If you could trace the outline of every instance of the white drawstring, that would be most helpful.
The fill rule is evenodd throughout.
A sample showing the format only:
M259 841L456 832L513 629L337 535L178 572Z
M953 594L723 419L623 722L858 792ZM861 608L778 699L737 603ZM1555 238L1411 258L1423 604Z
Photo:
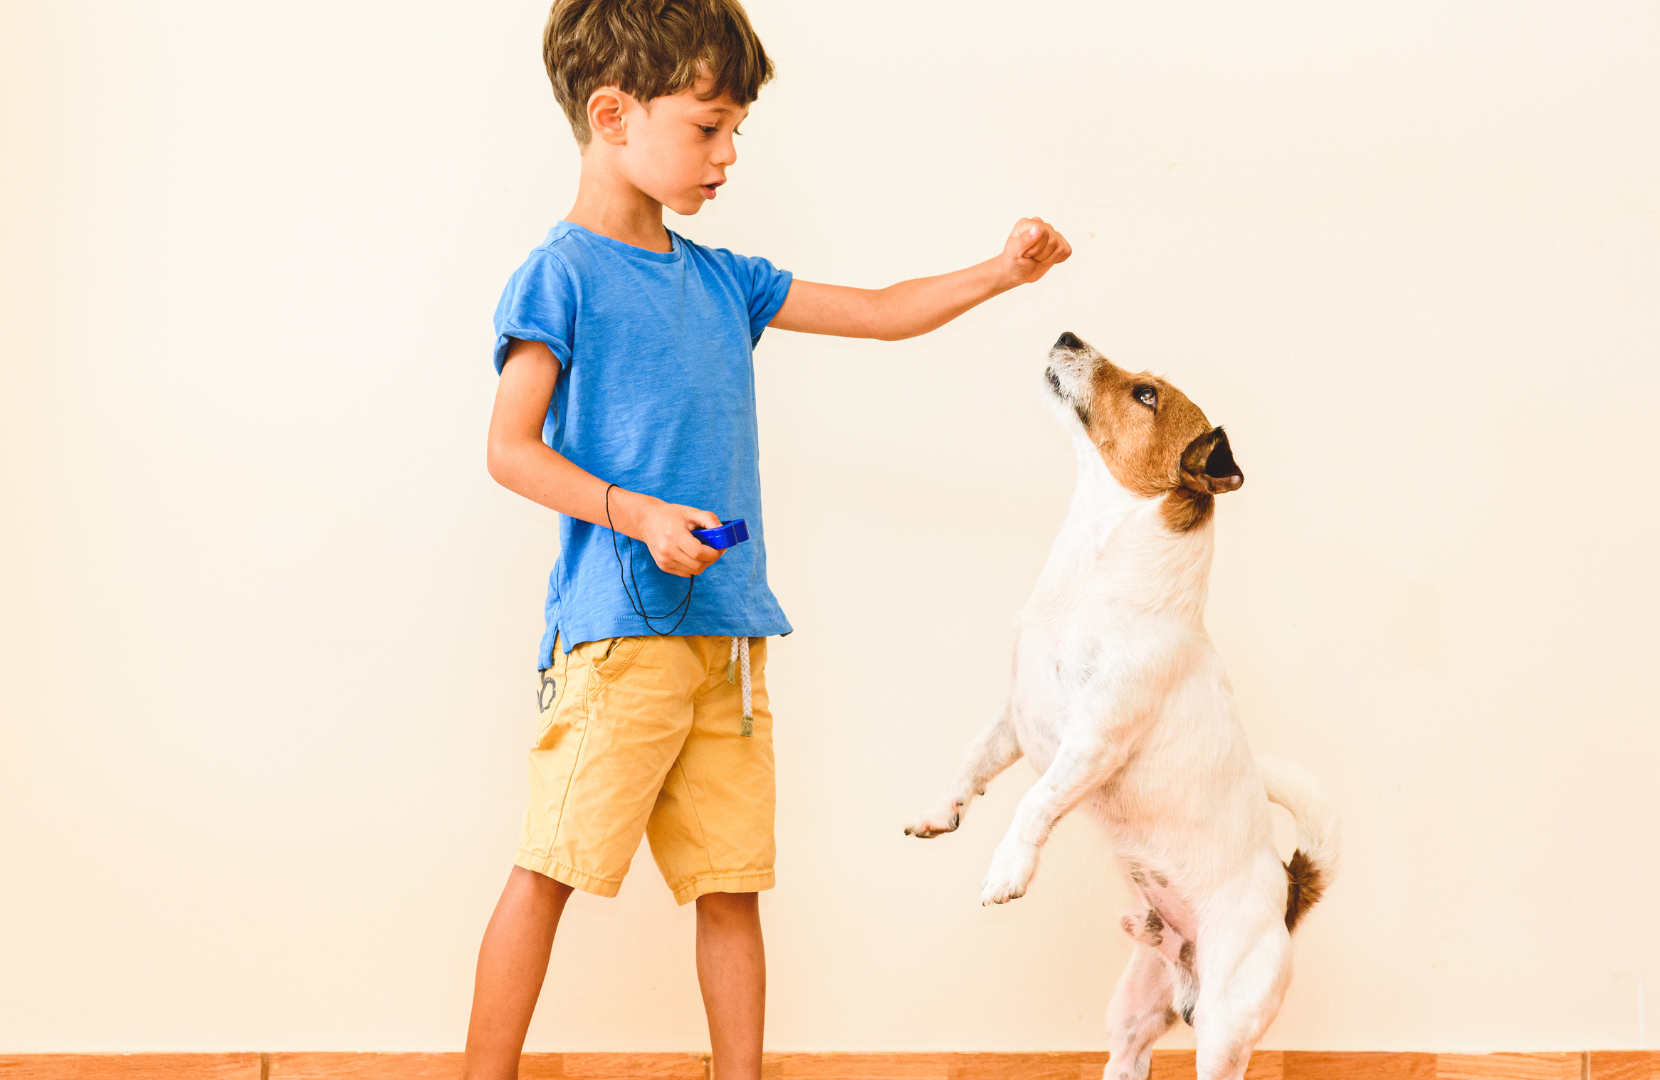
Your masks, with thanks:
M731 651L727 675L728 684L733 683L735 674L741 662L742 688L742 719L740 733L742 737L752 737L753 731L752 696L750 654L750 641L747 637L743 638L733 637L731 645ZM740 652L740 641L743 645Z

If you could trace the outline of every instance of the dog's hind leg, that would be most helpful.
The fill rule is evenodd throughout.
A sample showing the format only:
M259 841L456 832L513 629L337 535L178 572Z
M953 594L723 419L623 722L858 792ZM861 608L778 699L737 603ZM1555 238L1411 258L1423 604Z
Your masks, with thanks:
M1002 708L996 719L979 733L966 750L942 798L916 822L905 827L905 834L921 838L930 838L956 830L973 796L984 793L987 784L1022 756L1014 726L1011 701Z
M1138 943L1112 997L1107 1012L1108 1045L1110 1059L1104 1071L1103 1080L1144 1080L1148 1077L1152 1045L1174 1024L1177 1014L1174 1007L1175 975L1172 964L1155 949Z
M1125 752L1119 743L1099 727L1080 725L1061 742L1049 767L1019 803L1011 825L996 850L983 885L981 904L1002 903L1023 895L1036 871L1039 852L1057 821L1081 801L1091 791L1106 783L1125 761Z
M1193 1016L1197 1046L1197 1080L1242 1080L1253 1048L1279 1010L1291 974L1289 936L1280 919L1275 921L1255 934L1236 935L1224 932L1219 939L1205 938L1199 951L1197 966L1200 990Z

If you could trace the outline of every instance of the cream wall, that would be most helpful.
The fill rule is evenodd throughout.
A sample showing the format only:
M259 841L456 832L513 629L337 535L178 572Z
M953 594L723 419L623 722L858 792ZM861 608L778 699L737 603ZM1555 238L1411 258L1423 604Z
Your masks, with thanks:
M1062 516L1072 463L1039 389L1045 347L1070 328L1127 365L1165 372L1229 430L1249 483L1221 501L1209 625L1235 679L1253 745L1301 760L1327 780L1347 821L1343 875L1296 939L1297 978L1267 1047L1516 1049L1636 1046L1640 980L1660 999L1653 435L1660 342L1660 14L1652 3L1032 4L754 1L750 8L781 73L748 120L733 184L684 231L825 281L875 285L988 257L1022 213L1057 222L1077 254L1047 279L922 340L891 346L768 334L757 354L774 585L799 631L776 646L769 675L780 720L780 887L764 899L770 958L769 1044L775 1049L1100 1048L1104 1007L1124 958L1118 877L1086 820L1063 822L1026 899L982 910L976 884L1031 771L1012 769L954 836L924 846L901 835L1005 689L1012 622ZM506 276L570 203L578 160L539 70L540 4L81 2L0 7L0 343L0 1050L458 1049L475 951L516 842L543 579L554 554L554 518L492 484L483 469L491 311ZM620 900L572 902L531 1049L695 1049L707 1046L692 967L692 924L642 854Z

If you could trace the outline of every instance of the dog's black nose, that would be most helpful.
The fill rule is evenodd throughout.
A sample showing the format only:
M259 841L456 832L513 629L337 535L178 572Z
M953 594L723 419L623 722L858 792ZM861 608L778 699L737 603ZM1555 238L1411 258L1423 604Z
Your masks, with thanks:
M1055 343L1057 347L1072 349L1077 349L1083 347L1083 342L1074 334L1070 330L1062 333Z

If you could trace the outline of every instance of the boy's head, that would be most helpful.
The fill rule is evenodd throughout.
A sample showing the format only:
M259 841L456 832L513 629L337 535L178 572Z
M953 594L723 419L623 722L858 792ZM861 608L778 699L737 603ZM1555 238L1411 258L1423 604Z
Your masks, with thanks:
M593 136L588 106L596 89L616 87L645 107L657 99L693 90L697 101L725 99L742 108L751 104L773 73L772 65L738 0L554 0L544 35L544 60L557 99L568 118L579 145L586 149Z

